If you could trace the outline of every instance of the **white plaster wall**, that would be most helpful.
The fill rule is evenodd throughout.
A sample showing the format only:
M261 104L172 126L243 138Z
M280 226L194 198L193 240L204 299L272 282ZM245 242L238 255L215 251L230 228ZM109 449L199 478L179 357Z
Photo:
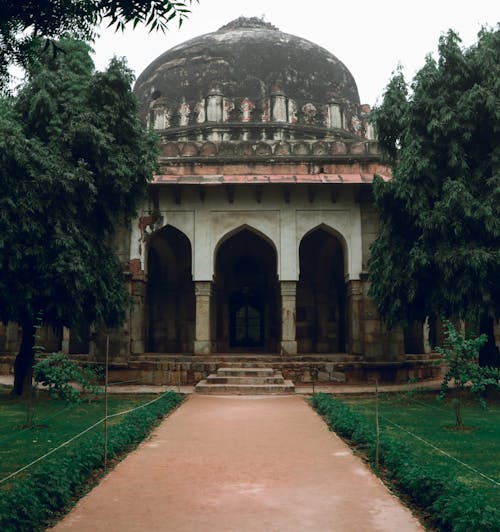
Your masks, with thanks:
M144 249L143 235L139 227L139 216L138 216L131 220L130 245L130 260L139 259L141 264L141 269L144 269L144 258L145 254ZM143 205L143 208L138 210L139 213L144 211L146 205Z
M335 203L331 203L329 189L324 189L324 194L318 193L311 203L304 189L294 188L289 203L285 203L281 187L265 187L260 204L256 200L255 188L234 186L234 198L231 204L224 187L215 186L206 188L206 195L203 202L196 191L185 189L180 203L176 204L168 190L164 190L160 197L160 211L163 219L162 226L171 225L185 234L192 245L193 279L197 281L211 281L214 275L216 252L221 243L242 228L247 228L261 235L275 248L277 255L278 276L280 280L299 280L299 249L301 238L320 225L339 238L344 248L346 279L357 280L362 270L362 253L361 220L359 204L354 201L352 191L344 189ZM142 241L137 221L133 221L131 237L131 259L140 258L143 269L145 269L146 246Z

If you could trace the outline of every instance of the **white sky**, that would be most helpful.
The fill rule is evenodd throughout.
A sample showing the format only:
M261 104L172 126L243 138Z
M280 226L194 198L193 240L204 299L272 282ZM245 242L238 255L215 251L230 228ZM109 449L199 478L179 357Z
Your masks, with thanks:
M403 66L408 79L422 66L426 54L436 52L439 36L451 28L458 32L466 47L477 41L477 34L483 25L495 26L500 18L499 3L495 0L344 0L340 2L333 0L200 0L192 4L192 12L181 28L175 22L166 34L149 33L142 28L115 34L112 29L100 29L101 36L94 45L96 67L103 70L113 55L126 57L137 77L147 65L167 49L196 36L214 31L239 16L262 16L283 31L312 41L324 47L340 59L351 71L357 83L362 103L373 105L381 95L392 73L400 62Z

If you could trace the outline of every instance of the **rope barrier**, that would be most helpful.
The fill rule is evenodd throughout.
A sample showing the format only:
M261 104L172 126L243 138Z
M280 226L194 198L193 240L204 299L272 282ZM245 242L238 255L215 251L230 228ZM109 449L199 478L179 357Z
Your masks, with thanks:
M102 418L92 425L63 443L36 459L0 480L0 485L37 463L41 461L85 434L99 425L103 423L105 419L109 419L135 411L145 407L159 400L171 390L168 390L154 399L136 407L112 414Z
M35 460L12 473L6 477L0 480L0 484L1 484L25 470L37 463L46 458L58 450L66 446L70 443L91 430L96 427L104 421L104 418L103 418L94 424L75 436L65 442L64 442L57 447L51 450Z
M379 416L400 430L406 433L434 449L445 456L455 461L466 468L475 473L481 476L497 486L500 486L500 483L464 462L458 459L430 442L399 425L388 418L382 415Z
M403 401L407 401L412 402L416 404L437 410L441 412L445 412L449 411L445 408L430 404L431 403L425 403L405 396L401 396L401 400ZM382 398L381 401L382 404L387 402L387 403L391 404L392 399L388 401L385 400L387 399ZM374 400L370 397L368 399L370 403Z
M76 403L70 406L67 406L53 414L47 417L37 420L37 424L43 423L52 419L56 417L62 413L70 410L76 407L79 403ZM30 430L37 427L26 427L22 429L11 434L6 435L0 438L0 442L5 442L15 438L21 433ZM110 383L109 382L108 386L113 386L136 383L140 383L144 381L149 379L149 377L143 377L143 378L126 381L121 381ZM165 391L175 391L176 385L170 384L172 385L164 385L170 387ZM153 392L144 391L145 394ZM150 386L156 386L155 384Z
M433 409L438 410L442 412L446 412L449 411L445 408L440 407L429 403L425 403L420 401L418 401L410 397L403 396L405 401L406 400L407 400L416 404L423 405L421 406L429 407Z

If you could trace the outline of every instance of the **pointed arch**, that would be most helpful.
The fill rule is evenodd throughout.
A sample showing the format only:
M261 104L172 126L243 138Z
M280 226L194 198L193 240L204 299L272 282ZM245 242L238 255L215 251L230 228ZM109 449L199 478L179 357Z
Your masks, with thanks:
M255 351L276 352L280 335L278 274L277 267L277 249L273 242L258 230L246 224L242 224L224 235L218 242L214 252L215 275L214 292L216 323L216 343L218 352L247 351Z
M299 250L299 279L297 285L297 304L296 321L297 344L299 352L323 353L346 352L346 319L345 242L339 233L325 224L318 224L304 235L300 241Z
M262 231L249 224L244 223L230 230L223 235L217 242L214 247L213 254L213 264L216 265L216 260L218 251L221 245L225 242L239 233L246 230L254 234L259 237L264 241L271 246L276 256L278 264L279 262L278 246L271 237Z
M183 232L172 225L168 224L150 235L147 242L147 283L146 287L147 337L147 350L151 352L193 352L195 308L194 284L192 278L192 250L190 240Z
M344 264L344 271L346 274L350 271L349 268L349 252L348 243L346 238L343 233L339 230L326 223L321 223L315 225L307 230L301 235L297 235L298 237L297 255L299 255L300 246L303 240L309 235L318 230L322 230L330 234L337 239L340 243L342 247ZM298 262L299 266L300 271L300 262Z

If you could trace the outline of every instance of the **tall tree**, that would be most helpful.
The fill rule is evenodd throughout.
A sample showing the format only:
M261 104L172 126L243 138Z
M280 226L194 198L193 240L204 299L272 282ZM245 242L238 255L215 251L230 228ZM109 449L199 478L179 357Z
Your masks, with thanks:
M387 183L377 180L374 187L375 197L381 220L380 234L373 245L370 266L372 286L371 292L380 312L390 324L421 320L428 316L454 316L470 320L480 325L480 331L488 335L488 342L481 350L480 362L484 365L498 365L498 352L494 345L493 324L500 311L500 33L498 28L481 31L474 46L464 49L458 36L450 31L439 40L438 61L429 56L409 87L399 69L389 82L381 105L374 110L373 116L381 148L388 161L393 164L393 179Z
M47 50L30 73L30 81L16 97L2 100L0 115L0 317L4 322L11 320L20 324L23 332L20 350L15 363L15 392L21 394L25 382L30 382L33 359L33 338L35 321L39 315L45 324L70 327L80 322L102 322L110 326L119 324L123 319L129 300L123 281L119 262L110 244L114 232L121 222L129 220L156 166L157 150L155 137L145 130L139 119L136 100L131 90L133 75L122 61L114 59L104 73L95 72L87 44L67 39L58 43L61 52L55 56Z
M0 87L4 85L8 79L8 65L14 63L27 66L34 51L40 44L42 39L56 39L61 36L70 34L77 38L88 41L94 38L95 26L106 20L115 29L123 29L127 23L142 24L151 29L165 30L171 21L176 19L181 24L189 12L187 6L192 0L57 0L0 0Z

